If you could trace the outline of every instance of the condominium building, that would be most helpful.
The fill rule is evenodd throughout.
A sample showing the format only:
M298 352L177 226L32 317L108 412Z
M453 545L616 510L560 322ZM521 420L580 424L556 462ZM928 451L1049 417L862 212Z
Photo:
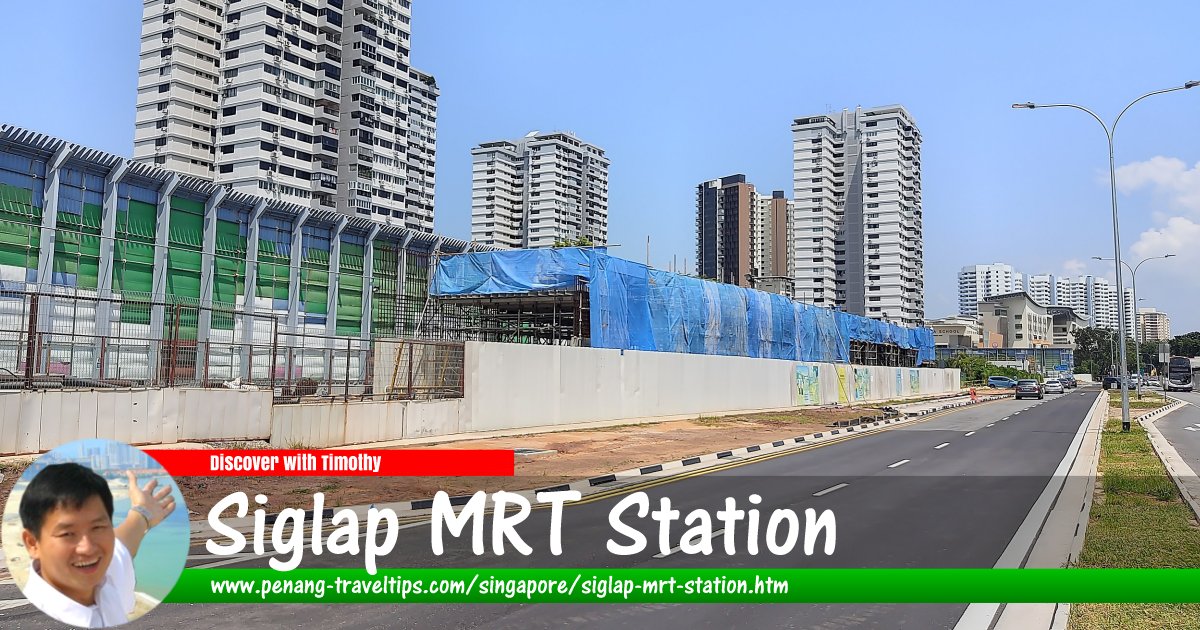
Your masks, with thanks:
M1026 290L1024 275L1014 270L1012 266L1002 263L995 263L987 265L978 265L966 266L961 269L958 276L959 313L968 316L978 315L978 302L991 296ZM1050 304L1048 300L1039 300L1043 304Z
M797 294L811 294L814 304L840 307L847 311L916 327L924 322L923 238L920 175L920 134L910 114L901 106L888 106L798 118L793 121L793 155L792 270Z
M217 182L230 191L252 194L432 233L437 85L432 76L410 67L410 0L144 0L133 159Z
M1059 299L1058 282L1063 279L1056 279L1055 276L1047 274L1040 274L1027 276L1025 282L1028 293L1038 302L1042 304L1059 304Z
M785 191L773 191L770 195L756 194L752 236L753 272L756 279L755 288L762 288L760 280L790 278L789 270L791 203L785 196Z
M1148 341L1152 342L1163 341L1171 339L1170 320L1166 313L1161 312L1154 308L1140 308L1137 315L1139 339L1144 342Z
M541 133L534 131L519 139L483 143L472 149L472 241L502 248L552 247L557 242L584 239L596 245L606 244L608 232L608 170L610 162L601 148L583 141L568 132Z
M751 288L755 275L754 226L759 223L756 219L757 197L753 184L747 183L745 175L737 174L701 183L697 187L696 195L697 203L696 225L697 237L697 269L701 277Z
M1088 275L1074 277L1058 276L1051 274L1024 275L1023 286L1014 280L1014 291L1027 291L1032 299L1042 305L1071 308L1074 315L1085 318L1090 326L1118 329L1118 309L1124 304L1126 323L1131 331L1134 325L1133 297L1131 289L1125 288L1125 300L1117 300L1115 285L1104 278ZM1019 272L1012 271L1014 279L1022 276ZM964 285L960 274L960 296Z

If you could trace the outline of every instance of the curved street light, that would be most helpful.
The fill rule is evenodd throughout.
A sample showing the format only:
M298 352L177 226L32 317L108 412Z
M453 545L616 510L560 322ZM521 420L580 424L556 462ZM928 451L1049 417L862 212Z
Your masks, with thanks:
M1141 341L1140 327L1137 321L1137 303L1139 300L1137 296L1136 279L1136 273L1142 264L1151 260L1164 259L1175 257L1175 254L1165 254L1144 259L1131 268L1126 262L1120 261L1121 265L1131 272L1133 296L1134 302L1134 330L1135 352L1136 357L1138 381L1137 386L1137 396L1140 400L1141 378ZM1108 261L1113 261L1113 258L1109 258L1093 256L1093 260ZM1118 298L1122 303L1120 307L1123 311L1123 295Z
M1110 128L1100 117L1089 109L1075 104L1037 104L1030 102L1012 104L1013 109L1060 108L1069 108L1081 110L1095 119L1104 129L1108 143L1110 174L1110 186L1113 226L1114 258L1116 262L1117 290L1119 299L1123 300L1123 275L1120 270L1121 254L1115 173L1114 145L1113 138L1117 125L1122 117L1133 105L1150 96L1181 90L1189 89L1200 85L1200 81L1188 81L1184 85L1150 92L1139 97L1128 104L1118 115ZM1119 334L1123 341L1119 350L1121 376L1128 381L1127 356L1124 340L1127 336L1124 308L1119 308L1118 313ZM1122 413L1122 432L1130 431L1130 416L1128 390L1124 383L1121 387Z

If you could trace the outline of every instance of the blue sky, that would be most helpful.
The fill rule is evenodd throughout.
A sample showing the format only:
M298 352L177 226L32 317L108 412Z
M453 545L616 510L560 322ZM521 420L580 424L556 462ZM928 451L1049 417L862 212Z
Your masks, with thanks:
M1200 78L1195 34L1200 4L1095 2L1086 5L938 2L849 5L839 3L597 0L485 2L414 0L413 65L435 75L439 84L436 229L450 236L469 238L470 148L480 142L520 136L532 130L568 130L606 150L610 158L610 239L623 257L644 261L646 238L651 237L651 264L666 268L673 255L695 267L694 188L700 182L741 171L761 190L792 190L790 121L797 117L862 106L901 103L914 115L922 134L927 317L957 312L956 271L963 265L1003 261L1027 273L1090 273L1112 277L1112 264L1090 260L1113 252L1104 132L1085 113L1068 110L1012 110L1012 102L1069 102L1085 105L1110 121L1128 101L1146 92ZM8 7L0 54L9 90L0 101L0 119L123 155L131 154L141 2L62 0L53 7L24 2ZM1200 125L1199 88L1146 99L1125 115L1117 136L1123 250L1132 262L1163 252L1179 257L1145 264L1139 274L1139 297L1170 314L1175 334L1200 329Z

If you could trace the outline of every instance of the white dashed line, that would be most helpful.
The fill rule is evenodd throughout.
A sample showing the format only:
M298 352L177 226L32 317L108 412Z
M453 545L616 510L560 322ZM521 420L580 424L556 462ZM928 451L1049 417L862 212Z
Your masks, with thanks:
M1002 420L1006 420L1010 418L1012 416L1010 416L1002 418Z
M905 460L901 460L892 464L888 466L889 470L891 468L895 468L903 465L909 462L911 460L906 459Z
M820 497L845 487L849 485L846 483L841 483L821 491L813 494L814 497Z
M967 432L964 437L968 437L976 433L974 432L976 431L970 431L972 432Z
M945 447L949 445L949 442L946 442L934 447L936 449L935 450L944 448Z
M1190 427L1185 427L1184 426L1185 430L1194 431L1200 430L1194 427L1188 426Z
M989 428L994 426L994 423L984 426L986 427L984 428Z

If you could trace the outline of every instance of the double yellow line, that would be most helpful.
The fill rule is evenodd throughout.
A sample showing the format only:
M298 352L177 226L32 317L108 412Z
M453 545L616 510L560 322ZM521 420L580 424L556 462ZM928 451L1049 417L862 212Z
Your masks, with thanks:
M909 426L937 419L968 408L965 406L943 410L902 424L885 425L862 433L857 431L819 442L806 444L781 451L766 453L717 465L629 484L588 495L565 506L572 507L600 501L617 496L647 489L733 468L757 463L842 442L864 436L888 431L905 426ZM427 515L401 518L400 525L428 519ZM549 505L538 504L531 506L534 510L541 509L549 509ZM970 406L984 405L1009 399L996 399Z

